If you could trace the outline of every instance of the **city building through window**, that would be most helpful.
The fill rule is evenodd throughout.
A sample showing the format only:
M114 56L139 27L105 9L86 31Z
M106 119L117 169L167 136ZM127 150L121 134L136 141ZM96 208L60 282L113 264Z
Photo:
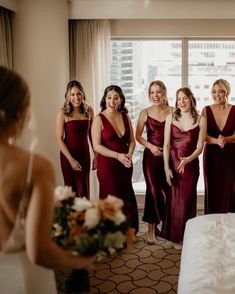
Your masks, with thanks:
M170 105L175 106L175 91L182 86L189 86L193 92L197 100L197 107L200 112L205 105L212 103L211 96L211 87L213 82L219 78L224 78L230 83L232 91L229 98L231 103L235 103L235 71L235 40L194 40L185 39L147 40L112 40L112 44L111 83L121 86L126 98L126 104L135 130L139 112L149 105L148 91L148 87L151 81L156 80L161 80L166 84L168 92L168 100ZM143 147L137 143L136 149L133 158L134 165L133 184L136 194L145 194L145 184L142 169L142 161ZM204 187L202 163L202 155L200 155L200 175L197 189L199 194L204 194Z

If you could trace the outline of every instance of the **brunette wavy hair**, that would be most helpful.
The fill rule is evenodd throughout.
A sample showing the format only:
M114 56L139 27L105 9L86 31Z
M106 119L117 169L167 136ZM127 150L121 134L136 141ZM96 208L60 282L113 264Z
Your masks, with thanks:
M108 92L113 91L117 92L119 96L121 99L121 103L119 107L118 106L118 111L124 113L128 113L128 111L126 107L125 106L125 97L123 92L121 88L122 87L120 87L116 85L111 85L105 88L103 96L100 102L100 107L102 112L103 111L106 109L106 102L105 100L108 93Z
M196 100L191 90L187 87L181 87L183 88L179 88L176 92L176 98L175 107L176 109L173 115L173 117L177 122L181 116L181 111L179 107L178 106L178 96L179 92L183 92L190 100L190 104L191 114L194 120L194 125L197 122L199 114L196 108Z
M64 109L64 114L67 116L71 117L72 115L73 110L73 106L69 98L70 98L69 96L72 88L76 86L83 95L84 100L79 107L79 111L87 117L89 117L89 107L87 103L86 102L86 97L84 89L82 85L79 81L75 80L71 80L67 85L66 91L65 94L65 101L63 109Z

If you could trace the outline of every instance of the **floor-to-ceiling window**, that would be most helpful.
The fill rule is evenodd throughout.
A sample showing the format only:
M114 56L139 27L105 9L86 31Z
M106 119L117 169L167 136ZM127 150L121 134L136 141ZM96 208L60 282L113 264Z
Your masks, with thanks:
M117 84L121 86L124 92L127 101L127 105L134 129L136 126L139 112L150 104L147 95L149 82L157 79L164 81L167 87L169 104L174 106L175 102L175 93L177 89L183 85L187 85L191 88L197 99L198 109L200 112L204 106L212 102L210 93L212 84L216 79L221 78L227 79L231 85L235 84L235 40L204 40L188 39L134 40L112 40L111 83ZM133 158L134 164L133 184L136 193L145 193L145 185L142 170L142 156L143 148L138 144ZM201 171L198 186L198 192L202 193L204 189L203 176L201 161L202 156L200 156L200 169ZM235 86L230 96L231 102L235 103Z

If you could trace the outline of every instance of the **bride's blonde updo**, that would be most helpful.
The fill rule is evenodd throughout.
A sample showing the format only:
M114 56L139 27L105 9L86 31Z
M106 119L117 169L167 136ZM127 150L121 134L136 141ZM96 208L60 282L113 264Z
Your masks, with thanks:
M30 96L28 87L25 81L14 71L3 66L0 66L0 134L2 134L6 129L11 128L16 122L18 126L17 130L21 131L23 127L27 112L30 102Z

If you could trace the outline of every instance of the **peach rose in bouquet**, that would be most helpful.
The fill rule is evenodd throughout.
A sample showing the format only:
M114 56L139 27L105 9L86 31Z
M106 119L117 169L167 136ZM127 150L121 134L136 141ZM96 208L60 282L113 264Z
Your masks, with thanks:
M74 193L68 187L60 188L62 187L56 189L57 193L54 217L54 222L52 235L56 242L65 248L83 256L91 256L95 255L102 256L108 256L120 250L134 241L135 235L122 211L123 205L123 201L117 197L109 195L106 199L99 200L95 203L93 203L84 197L82 198L75 197ZM85 291L89 291L89 277L88 273L84 274L85 270L74 270L68 280L67 280L65 289L68 291L76 291L76 293L81 293Z

